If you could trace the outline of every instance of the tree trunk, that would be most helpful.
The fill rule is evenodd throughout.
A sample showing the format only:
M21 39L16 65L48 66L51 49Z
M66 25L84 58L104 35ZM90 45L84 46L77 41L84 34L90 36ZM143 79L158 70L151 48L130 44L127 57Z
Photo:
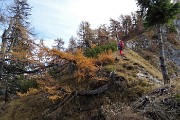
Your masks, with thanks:
M0 82L2 80L3 70L3 61L4 60L0 59Z
M170 77L169 79L167 68L166 69L165 56L164 49L162 37L162 31L161 27L163 26L159 25L158 28L158 37L159 47L160 53L159 54L160 66L163 78L164 81L164 85L168 84L169 86L170 84Z
M4 96L4 102L7 103L8 101L8 84L6 80L6 84Z
M4 30L4 32L2 36L2 45L0 49L0 56L3 58L0 58L0 80L2 80L3 71L4 65L4 56L5 58L4 54L5 56L6 46L6 39L4 39L8 36L6 36L7 34L7 30Z

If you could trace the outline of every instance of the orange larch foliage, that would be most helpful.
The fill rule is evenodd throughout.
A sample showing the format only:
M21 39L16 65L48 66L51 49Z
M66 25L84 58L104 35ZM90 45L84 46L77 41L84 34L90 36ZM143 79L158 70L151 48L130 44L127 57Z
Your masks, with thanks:
M78 81L83 79L87 76L89 76L93 77L95 74L97 69L95 65L94 60L92 58L88 58L84 56L82 50L77 50L75 54L65 53L60 51L56 49L53 49L49 52L51 52L50 55L55 56L57 57L58 55L59 59L63 59L69 61L73 61L74 65L75 63L76 69L74 73L74 77L78 79Z
M52 101L54 104L57 100L62 99L63 99L65 95L70 94L71 94L72 90L70 87L63 85L65 86L61 85L60 85L56 82L59 82L55 80L48 74L43 75L45 76L35 76L34 78L37 82L39 85L39 87L40 91L46 94L47 94L48 99Z
M49 55L53 57L58 57L60 59L68 60L69 61L73 61L74 60L74 56L70 53L63 52L53 48L53 50L52 48L49 52Z
M115 62L114 61L114 59L112 55L112 51L108 51L103 53L99 55L98 56L98 57L95 61L96 64L99 65L105 65L111 63Z
M34 88L29 88L29 89L26 93L16 92L18 96L23 97L24 97L34 94L38 93L38 90Z
M95 76L96 70L97 72L97 67L96 67L93 59L92 58L88 58L84 56L82 50L78 50L75 55L75 59L74 59L76 62L77 69L75 73L75 77L79 80L78 81L82 79L83 79L88 76L92 77Z

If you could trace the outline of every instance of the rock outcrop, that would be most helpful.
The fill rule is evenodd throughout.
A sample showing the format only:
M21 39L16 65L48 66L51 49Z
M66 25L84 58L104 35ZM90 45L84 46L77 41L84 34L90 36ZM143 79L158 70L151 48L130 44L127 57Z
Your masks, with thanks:
M141 34L133 39L130 40L126 42L126 46L131 49L137 52L138 53L152 64L158 68L160 68L159 65L159 58L158 60L159 55L157 33L152 30L146 32ZM168 70L171 72L169 72L171 77L174 78L180 77L180 73L176 72L179 71L180 71L180 21L175 21L174 23L177 33L173 39L176 42L172 42L170 38L167 36L169 35L167 30L165 29L163 30L163 34L164 48L166 61L167 65L171 70Z

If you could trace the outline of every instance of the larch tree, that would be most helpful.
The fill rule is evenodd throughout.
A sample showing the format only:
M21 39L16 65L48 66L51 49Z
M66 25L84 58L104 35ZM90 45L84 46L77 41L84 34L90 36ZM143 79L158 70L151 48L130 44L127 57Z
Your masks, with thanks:
M5 10L6 12L5 7L5 1L1 0L3 1L0 1L1 6L0 7L0 25L1 25L5 24L6 20L6 15ZM2 26L1 27L2 29Z
M120 32L121 26L119 21L114 19L110 18L110 22L109 29L111 37L117 40L121 39L120 38Z
M26 69L26 67L28 64L27 62L31 53L32 49L32 40L30 39L31 33L29 29L30 22L29 24L28 20L28 16L30 15L31 8L27 2L27 0L14 0L13 4L10 5L7 10L8 12L9 20L8 26L4 31L2 35L1 57L0 73L0 76L3 81L5 81L6 85L5 92L5 102L7 102L8 97L7 93L8 89L8 80L12 79L16 76L12 73L14 72L17 70L18 70L22 71Z
M64 51L62 50L66 49L64 47L64 42L62 38L58 38L54 40L55 44L53 47L54 48L60 50Z
M80 40L79 44L82 44L80 46L84 49L91 48L91 41L93 40L93 36L92 29L90 27L90 23L85 21L83 21L82 23L81 21L79 28L77 32L77 34Z
M29 45L31 40L30 39L30 31L29 27L30 23L29 24L28 18L30 14L31 8L27 2L27 0L14 0L14 2L13 4L9 6L10 17L9 30L4 32L7 32L8 35L6 36L8 41L8 51L18 51L19 46L23 47L25 48L21 48L21 50L25 50L29 49L28 46ZM18 46L18 48L14 47L17 46Z
M97 40L100 45L107 43L108 43L109 39L110 32L109 32L108 28L104 23L103 25L99 25L101 26L97 29L98 32L97 36Z
M153 26L157 27L158 31L158 44L160 52L159 54L160 66L162 73L162 74L164 80L164 84L170 84L170 78L168 74L167 67L166 69L165 56L163 42L162 29L163 25L170 23L175 18L178 13L180 13L180 2L176 3L172 3L171 0L137 0L137 4L140 8L143 16L148 26Z
M68 48L67 51L73 53L75 53L76 49L77 51L78 46L77 42L77 38L76 38L72 36L71 37L69 40Z

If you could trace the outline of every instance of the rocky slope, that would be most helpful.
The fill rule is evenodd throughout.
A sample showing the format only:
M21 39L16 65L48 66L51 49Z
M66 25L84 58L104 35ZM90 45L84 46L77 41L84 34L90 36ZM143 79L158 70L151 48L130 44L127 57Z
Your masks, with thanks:
M160 69L159 66L160 66L158 60L159 55L157 43L157 35L154 31L154 29L152 29L148 31L143 33L136 37L126 42L126 46L129 48L130 48L138 53L149 62L159 69ZM180 78L180 72L177 71L180 71L180 38L179 34L180 30L180 22L178 21L176 26L177 30L177 34L167 34L167 31L164 30L163 33L163 37L166 61L169 73L172 79L173 78Z

